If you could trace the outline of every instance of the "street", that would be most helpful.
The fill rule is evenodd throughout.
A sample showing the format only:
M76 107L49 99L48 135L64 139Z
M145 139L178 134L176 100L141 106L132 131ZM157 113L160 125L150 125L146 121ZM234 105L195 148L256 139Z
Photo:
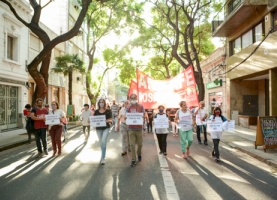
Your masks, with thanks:
M212 143L210 139L207 146L198 144L194 133L194 141L191 147L191 156L185 160L181 158L181 151L179 137L173 137L172 133L168 135L167 157L159 155L154 135L150 133L143 136L142 160L134 167L130 167L131 157L130 153L126 156L121 156L121 133L112 131L109 135L107 146L106 165L99 165L100 157L100 150L96 133L92 130L88 142L84 144L84 138L80 126L70 131L68 140L63 147L63 152L61 156L53 158L51 148L49 148L49 155L39 159L35 158L37 153L35 143L18 147L0 153L0 200L7 200L22 199L26 200L45 199L89 199L98 200L111 199L134 200L167 199L247 199L255 200L262 199L277 199L277 172L269 166L247 155L220 143L221 162L216 163L211 156ZM49 147L52 142L48 141Z

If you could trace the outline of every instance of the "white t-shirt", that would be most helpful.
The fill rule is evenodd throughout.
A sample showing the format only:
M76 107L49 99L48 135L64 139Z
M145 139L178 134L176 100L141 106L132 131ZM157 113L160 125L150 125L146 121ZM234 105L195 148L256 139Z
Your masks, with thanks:
M211 138L214 139L221 139L222 137L222 135L223 131L212 131L211 133L210 131ZM210 121L211 120L219 121L223 123L223 121L221 117L215 117L215 119L213 115L211 115L210 117Z
M118 118L119 118L121 122L126 123L125 116L126 118L126 108L124 107L122 107L119 113Z
M89 108L87 111L85 110L82 111L82 125L85 126L89 126L90 124L89 120L91 119L88 117L92 116L92 112Z
M166 128L156 128L155 131L157 134L167 134L168 133L168 129ZM167 116L164 112L164 114L160 115L162 114L156 114L155 116L158 118L167 118Z
M193 121L193 117L191 112L192 111L188 110L184 113L180 108L176 113L176 117L178 114L179 119L179 123L181 121L185 121L190 124L189 127L185 128L180 125L180 123L177 125L179 129L181 129L183 131L187 131L192 130L192 126L191 126Z
M198 107L195 111L195 113L198 109L199 110L196 116L196 125L202 125L206 124L206 121L202 121L202 118L205 117L206 114L208 114L206 108L200 108Z
M66 117L65 113L60 109L58 109L54 111L54 114L53 111L49 112L49 115L58 115L61 117L59 118ZM49 125L49 130L50 130L52 126L57 125L62 125L60 122L59 124L55 124Z

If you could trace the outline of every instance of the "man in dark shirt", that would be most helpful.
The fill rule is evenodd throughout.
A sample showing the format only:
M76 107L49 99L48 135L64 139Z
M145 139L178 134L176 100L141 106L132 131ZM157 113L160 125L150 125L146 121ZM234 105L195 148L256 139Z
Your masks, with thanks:
M47 109L42 107L43 103L43 100L40 98L36 100L37 107L32 109L31 113L31 117L34 121L35 135L36 142L38 153L37 158L41 158L42 156L42 149L41 142L42 142L44 150L45 155L48 155L47 142L47 138L46 131L47 127L45 124L45 115L49 114Z

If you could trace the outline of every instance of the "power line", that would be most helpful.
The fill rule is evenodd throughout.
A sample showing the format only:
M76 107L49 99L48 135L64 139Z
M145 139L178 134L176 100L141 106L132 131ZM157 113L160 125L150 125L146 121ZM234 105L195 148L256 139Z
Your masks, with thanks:
M223 75L228 73L239 66L245 62L257 51L260 46L265 40L272 32L277 26L277 23L267 34L260 42L253 51L254 52L250 52L252 53L250 54L242 61L227 71L223 73L217 75Z

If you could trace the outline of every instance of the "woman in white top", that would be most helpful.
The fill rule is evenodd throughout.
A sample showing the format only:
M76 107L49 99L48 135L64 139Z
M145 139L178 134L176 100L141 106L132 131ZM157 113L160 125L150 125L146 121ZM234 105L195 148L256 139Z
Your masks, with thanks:
M187 107L187 105L185 101L181 101L180 104L179 103L181 109L180 109L176 112L175 121L178 125L179 133L180 137L180 141L183 154L182 156L185 160L190 154L190 153L189 149L192 143L193 139L193 135L192 126L195 125L195 121L190 111Z
M51 103L52 111L48 113L50 114L48 115L59 115L60 119L60 123L52 125L49 125L48 128L50 133L52 145L53 153L52 157L53 156L55 156L57 152L57 147L58 149L58 155L62 154L61 153L61 139L63 128L63 124L68 122L67 121L67 120L64 112L60 109L59 110L59 106L58 102L54 101Z
M162 154L166 156L167 154L166 147L167 149L167 141L168 129L166 128L155 128L156 135L157 137L160 150L160 154ZM165 107L162 105L161 104L158 108L159 112L156 114L154 118L168 118L168 117L166 113L164 113Z
M214 148L213 146L212 156L216 161L220 160L219 147L219 142L222 136L222 132L224 131L210 131L211 139L212 137ZM213 114L210 118L210 120L215 121L219 121L223 123L224 122L228 120L222 115L222 112L220 108L218 107L216 107L213 112Z

